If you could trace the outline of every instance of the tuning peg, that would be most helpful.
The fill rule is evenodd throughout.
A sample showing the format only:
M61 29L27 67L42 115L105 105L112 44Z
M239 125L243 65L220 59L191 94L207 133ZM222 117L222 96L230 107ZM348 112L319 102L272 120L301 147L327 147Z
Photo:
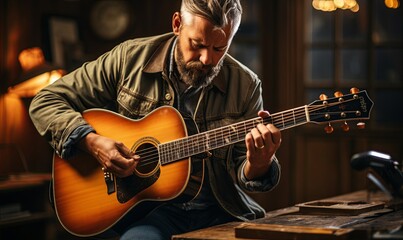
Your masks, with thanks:
M364 122L361 122L357 123L357 128L360 129L364 129L365 127L365 123Z
M350 89L350 93L353 94L355 94L359 92L359 89L354 87Z
M336 91L334 94L335 97L342 97L343 95L343 93L339 91Z
M327 134L328 134L332 133L334 129L333 128L330 123L328 123L328 127L327 125L324 129Z
M349 124L348 126L347 122L344 122L341 127L343 131L347 132L348 130L349 132Z
M328 99L327 95L323 94L322 93L319 97L320 100L324 101Z

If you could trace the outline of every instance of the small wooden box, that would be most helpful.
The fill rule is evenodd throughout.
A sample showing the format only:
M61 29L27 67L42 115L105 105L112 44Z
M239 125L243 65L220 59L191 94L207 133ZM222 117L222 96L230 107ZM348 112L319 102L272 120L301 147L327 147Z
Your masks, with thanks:
M299 212L307 214L342 215L357 215L368 212L384 208L385 204L384 202L373 202L369 203L364 201L345 201L323 200L314 201L298 204L294 206L299 207Z

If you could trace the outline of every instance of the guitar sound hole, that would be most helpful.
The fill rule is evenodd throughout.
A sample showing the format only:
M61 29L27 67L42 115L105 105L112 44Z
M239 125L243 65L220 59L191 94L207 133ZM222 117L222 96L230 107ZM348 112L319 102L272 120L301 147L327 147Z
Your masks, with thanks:
M154 173L157 169L159 165L159 161L158 150L153 144L148 143L144 143L139 146L135 152L136 154L140 156L140 160L136 168L136 172L140 175L145 175L147 176Z

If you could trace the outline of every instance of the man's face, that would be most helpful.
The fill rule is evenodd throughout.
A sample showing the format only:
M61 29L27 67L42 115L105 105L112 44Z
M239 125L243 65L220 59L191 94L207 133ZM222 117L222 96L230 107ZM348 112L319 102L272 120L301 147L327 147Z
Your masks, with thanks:
M198 16L194 16L193 20L186 24L182 22L179 15L176 16L178 22L175 23L175 16L174 14L173 24L174 32L178 37L177 46L175 50L175 59L181 79L187 84L196 87L208 85L220 71L222 64L224 55L227 51L232 40L232 29L231 25L226 26L223 28L215 28L214 25L204 18ZM178 24L176 29L174 24Z

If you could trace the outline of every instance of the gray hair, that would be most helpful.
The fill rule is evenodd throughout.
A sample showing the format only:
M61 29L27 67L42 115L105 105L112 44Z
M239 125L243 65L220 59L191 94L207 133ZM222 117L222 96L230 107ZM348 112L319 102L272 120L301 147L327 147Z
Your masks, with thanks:
M242 7L239 0L182 0L181 10L181 14L183 19L187 24L192 19L191 15L192 16L196 15L207 19L216 26L221 28L231 23L233 24L234 33L237 30L241 21Z

